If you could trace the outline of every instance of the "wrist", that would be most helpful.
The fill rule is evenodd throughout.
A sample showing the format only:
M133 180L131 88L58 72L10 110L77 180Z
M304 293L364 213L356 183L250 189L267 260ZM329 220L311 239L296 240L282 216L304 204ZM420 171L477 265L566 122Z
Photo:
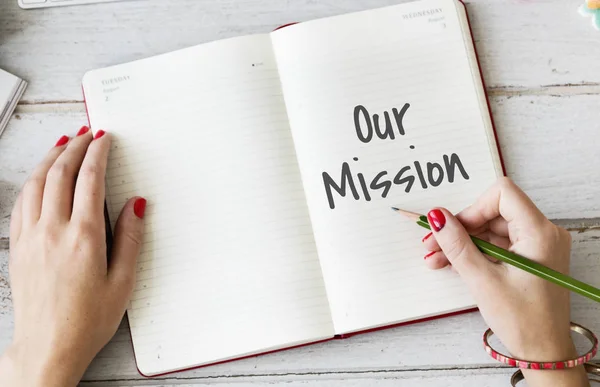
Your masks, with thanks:
M587 371L582 364L596 353L591 350L584 356L578 356L576 348L570 335L560 335L554 334L542 335L542 337L551 337L551 340L541 340L537 337L527 337L532 333L528 331L520 331L519 340L515 340L519 345L513 345L509 348L510 356L506 357L489 346L488 340L492 333L489 329L484 336L484 343L488 352L493 358L512 366L527 367L520 370L528 385L534 387L550 386L557 387L590 387ZM560 366L567 367L566 361L577 359L579 366L571 368L557 369L552 369L552 363L557 363L556 367ZM597 341L592 333L579 326L584 332L583 334L587 337L596 345ZM518 360L526 362L532 364L521 364Z
M81 366L69 356L63 356L59 353L41 350L37 348L34 349L21 343L14 343L9 346L5 352L0 358L0 385L10 387L16 386L47 387L76 387L85 371L85 366Z
M590 386L586 371L582 365L577 367L561 370L543 370L523 369L522 371L528 385L534 387L545 387L549 386L558 387L588 387ZM530 361L548 361L555 362L565 360L573 359L578 356L576 348L570 335L564 337L560 337L540 343L535 348L531 347L522 350L520 355L522 359Z
M589 379L583 366L577 366L579 367L561 370L522 370L528 386L535 387L545 387L549 386L556 387L590 387Z
M549 335L550 339L540 339L540 336L534 332L522 332L521 337L516 341L522 344L516 348L508 348L512 356L518 359L534 362L556 362L577 358L577 351L569 331L564 332L562 335L556 334ZM528 337L528 334L532 334L533 337Z

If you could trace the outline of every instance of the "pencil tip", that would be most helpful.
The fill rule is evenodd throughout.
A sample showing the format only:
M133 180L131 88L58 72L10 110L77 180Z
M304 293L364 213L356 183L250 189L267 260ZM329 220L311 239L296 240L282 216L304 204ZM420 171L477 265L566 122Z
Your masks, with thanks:
M399 213L409 218L410 219L417 221L421 215L419 214L404 210L400 209L396 207L391 207L394 211Z

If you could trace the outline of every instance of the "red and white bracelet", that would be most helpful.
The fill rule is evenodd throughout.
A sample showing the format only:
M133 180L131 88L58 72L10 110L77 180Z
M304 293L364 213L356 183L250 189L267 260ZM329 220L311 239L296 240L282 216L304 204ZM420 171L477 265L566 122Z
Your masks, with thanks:
M552 370L572 368L582 365L592 359L597 354L598 348L598 339L595 334L588 329L574 323L571 323L571 330L584 336L591 341L592 347L587 353L574 359L554 362L536 362L523 360L514 358L501 353L492 348L489 343L489 338L495 333L490 329L486 330L483 337L484 348L489 355L496 360L505 364L523 369L548 370Z

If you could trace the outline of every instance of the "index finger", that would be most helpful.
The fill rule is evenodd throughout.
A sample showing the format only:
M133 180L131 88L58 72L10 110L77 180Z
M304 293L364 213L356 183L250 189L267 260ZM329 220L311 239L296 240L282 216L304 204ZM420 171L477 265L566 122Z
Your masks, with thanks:
M526 194L515 184L508 178L504 177L500 179L491 187L472 205L461 212L457 217L468 229L490 228L485 226L499 218L503 218L508 223L517 222L524 228L536 229L548 221L547 219Z
M107 165L107 161L110 148L110 136L101 130L95 133L94 139L90 144L80 169L76 184L74 196L72 216L93 221L104 218L105 184L105 177Z

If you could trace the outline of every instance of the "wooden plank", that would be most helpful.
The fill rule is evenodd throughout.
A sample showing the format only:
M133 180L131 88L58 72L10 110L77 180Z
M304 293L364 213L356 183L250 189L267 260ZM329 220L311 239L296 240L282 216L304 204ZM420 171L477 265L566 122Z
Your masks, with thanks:
M391 329L306 347L190 371L159 379L163 379L210 378L295 375L304 377L316 374L358 373L376 373L386 371L393 371L485 367L500 366L487 356L481 347L481 335L487 326L477 312L464 315ZM124 381L141 379L135 367L128 327L123 323L115 337L99 354L86 373L85 380L95 381L108 380ZM600 229L582 233L573 232L572 272L575 277L600 287L600 268L598 254L600 250ZM575 294L572 301L572 320L600 333L600 305ZM12 322L10 302L0 303L0 340L0 353L10 340ZM5 282L1 282L0 296L9 294ZM7 251L0 252L0 262L7 262ZM6 265L1 265L0 278L6 278Z
M63 107L59 113L47 113L25 114L17 112L9 123L8 127L0 139L0 248L6 248L6 243L1 239L9 236L10 213L22 185L33 169L49 150L63 134L74 135L80 126L88 122L82 109L82 104L78 104L75 111L70 111Z
M600 121L597 117L597 110L600 105L600 95L579 95L559 98L550 96L492 97L491 101L503 155L509 175L531 195L539 206L551 219L600 218L600 204L596 199L600 190L600 154L597 150L597 145L600 141ZM71 104L31 106L21 106L0 140L0 164L2 168L0 175L0 248L6 248L9 231L9 216L20 187L34 167L62 134L74 134L81 125L87 122L83 104Z
M541 85L555 85L588 84L598 86L600 82L600 74L584 69L592 63L597 63L599 52L593 53L589 49L590 44L597 45L600 41L600 34L590 32L589 20L582 19L577 12L578 2L551 0L531 2L494 0L466 1L483 74L488 86L500 89L517 86L535 88ZM571 58L577 58L578 64L571 63Z
M330 0L326 1L234 0L181 0L174 2L151 0L37 11L21 11L14 0L0 3L0 66L31 81L23 104L0 142L0 312L0 352L9 344L13 321L7 277L8 216L20 186L33 167L61 134L75 131L86 120L82 104L63 104L81 100L80 81L85 70L137 59L217 39L268 31L285 22L306 20L398 3L403 0ZM600 100L600 73L589 63L599 63L600 51L589 48L598 46L600 38L575 11L579 3L550 0L519 2L508 0L472 0L468 5L485 80L488 84L508 173L531 195L546 214L571 227L597 225L600 209L596 199L600 184L596 146L600 137L600 123L596 116ZM418 385L423 386L505 386L510 371L499 368L480 351L480 332L486 327L477 313L376 333L184 373L154 381L141 380L135 369L126 323L89 368L83 386L200 386L217 383L227 386L293 385L362 386ZM574 272L580 279L598 284L599 229L574 235ZM599 332L598 307L576 295L573 302L574 319ZM483 370L453 368L484 366ZM438 371L420 371L435 367Z
M227 377L200 379L172 379L158 382L149 380L145 381L126 381L84 382L80 383L80 387L115 387L134 386L147 387L159 385L165 387L194 387L219 385L225 387L256 387L260 386L287 387L313 386L318 387L361 387L366 386L387 387L410 386L431 387L435 386L456 387L468 385L483 387L505 387L514 370L504 369L493 370L487 369L472 370L415 371L401 372L379 372L375 373L367 372L354 373L297 375L248 377Z
M50 10L24 11L17 7L16 1L0 1L0 66L27 79L30 85L24 97L25 101L80 101L82 97L80 84L83 74L90 69L126 62L214 40L255 33L265 33L284 23L308 20L399 3L405 0L330 0L326 1L236 0L182 0L176 1L147 0L142 1L59 8ZM589 21L578 15L576 9L582 1L549 0L532 2L504 0L472 0L467 3L484 74L489 86L500 88L522 88L518 93L528 93L542 85L563 85L584 83L594 86L592 93L600 93L600 75L593 63L600 63L600 50L592 49L600 44L600 36L590 26Z
M8 250L0 250L0 353L2 353L4 348L9 344L12 337L13 325L13 319L11 295L8 278Z
M600 154L597 150L597 146L600 142L600 121L598 117L598 108L600 104L600 96L543 97L492 97L491 103L502 153L508 175L527 192L546 215L552 219L595 218L600 216L600 203L597 199L600 192Z

